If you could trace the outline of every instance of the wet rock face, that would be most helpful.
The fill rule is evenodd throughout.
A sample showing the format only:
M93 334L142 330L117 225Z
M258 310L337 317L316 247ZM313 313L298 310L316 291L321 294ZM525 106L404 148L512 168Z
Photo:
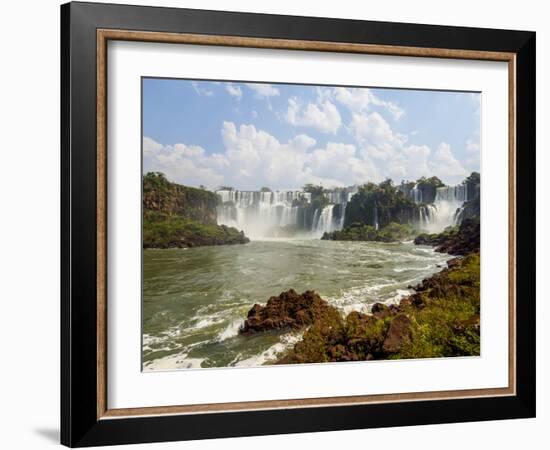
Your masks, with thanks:
M256 304L251 308L243 325L240 330L241 335L250 333L284 329L299 329L312 324L318 319L322 317L328 310L333 308L314 291L306 291L302 295L291 289L278 295L270 298L265 306Z
M399 312L399 308L395 305L390 305L388 306L384 304L380 303L375 303L371 309L371 313L374 318L379 319L384 319L390 316L394 315Z
M414 241L415 245L428 245L435 246L437 252L447 253L453 255L466 255L475 252L479 252L480 244L480 224L478 219L472 219L468 218L463 220L458 229L437 234L422 234L416 237Z
M404 314L398 314L393 319L390 324L382 349L387 353L394 353L399 351L404 343L411 338L411 320Z

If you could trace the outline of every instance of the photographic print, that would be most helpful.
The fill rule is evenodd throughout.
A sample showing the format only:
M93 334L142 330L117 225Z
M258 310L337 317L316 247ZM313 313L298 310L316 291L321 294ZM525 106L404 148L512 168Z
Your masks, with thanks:
M142 369L146 371L316 363L330 363L446 357L479 357L480 351L480 92L415 90L411 89L217 81L143 77L142 82L142 273Z

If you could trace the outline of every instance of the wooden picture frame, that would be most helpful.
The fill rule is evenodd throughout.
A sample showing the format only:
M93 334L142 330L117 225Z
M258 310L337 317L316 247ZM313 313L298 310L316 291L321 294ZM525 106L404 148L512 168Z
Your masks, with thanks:
M85 3L76 2L61 6L61 111L62 173L61 288L61 442L69 446L83 446L350 429L452 422L535 417L535 33L530 32L252 14ZM344 397L208 404L199 406L183 405L127 409L110 409L107 404L107 309L106 305L107 243L107 177L106 54L108 40L115 40L351 53L505 61L509 68L509 243L509 386L504 388Z

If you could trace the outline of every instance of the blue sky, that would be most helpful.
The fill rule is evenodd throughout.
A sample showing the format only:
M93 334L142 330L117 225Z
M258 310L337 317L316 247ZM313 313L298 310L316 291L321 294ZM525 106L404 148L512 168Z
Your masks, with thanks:
M212 189L222 185L231 185L238 189L258 189L263 186L279 189L295 189L308 182L319 183L328 188L391 178L397 183L403 179L412 180L424 176L438 175L446 184L457 184L473 170L479 171L480 94L470 93L278 84L240 83L144 78L143 83L143 135L144 171L163 171L172 181L193 186L204 185Z

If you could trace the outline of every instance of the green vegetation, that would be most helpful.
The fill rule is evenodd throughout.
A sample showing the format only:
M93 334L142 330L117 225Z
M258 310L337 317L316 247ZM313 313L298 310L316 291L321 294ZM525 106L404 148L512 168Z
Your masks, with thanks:
M374 304L371 314L364 314L354 311L343 319L334 308L333 314L325 314L306 330L301 341L279 359L278 363L308 363L381 359L396 359L480 355L479 317L480 309L480 260L479 253L473 253L464 258L453 260L450 267L428 279L415 288L416 293L403 299L399 305L386 306L382 304Z
M415 238L414 243L418 245L431 245L436 247L436 251L457 255L464 255L472 252L479 251L480 241L480 225L479 218L467 218L462 221L460 226L448 227L441 233L437 234L421 234Z
M321 239L326 240L364 241L395 242L413 239L416 234L414 227L409 224L400 224L395 222L391 222L380 230L376 230L374 226L357 223L353 223L348 227L340 231L336 231L324 234Z
M416 181L402 181L399 187L399 190L409 197L411 192L414 187L419 190L421 194L421 200L423 204L427 204L435 202L436 192L437 188L446 186L437 176L433 176L428 178L423 176Z
M435 202L436 193L436 189L445 185L437 176L433 176L429 178L423 177L417 180L416 185L417 189L421 190L422 196L422 203L426 204Z
M392 181L388 179L379 184L369 183L359 186L358 191L347 205L345 213L344 227L349 227L354 223L359 223L375 227L377 224L381 229L392 222L403 223L401 224L412 222L418 215L418 206L394 185Z
M216 224L216 207L218 203L218 196L214 193L203 189L199 189L181 185L171 182L166 179L165 175L159 172L150 172L143 176L143 212L154 211L169 216L177 216L197 221L201 223L205 223Z
M177 248L201 246L207 245L240 244L249 242L249 239L245 236L243 232L231 227L208 223L204 224L194 220L188 219L178 216L171 216L151 211L144 212L143 229L143 248Z
M353 311L345 317L325 314L306 330L301 340L281 357L277 363L307 363L368 360L375 359L400 359L463 356L476 356L480 354L480 262L479 219L466 218L459 227L450 227L440 234L421 235L415 239L415 243L436 246L436 250L461 256L448 261L448 267L428 278L414 288L415 293L402 299L398 305L386 305L378 303L372 306L371 315ZM358 225L342 231L343 236L357 241L358 237L377 238L376 231L367 225ZM392 224L391 231L401 230L399 224Z
M480 337L479 333L480 313L480 253L473 253L464 258L456 267L436 275L426 282L415 296L413 301L404 303L402 309L412 318L411 339L404 343L400 351L392 356L398 358L416 358L450 356L480 355Z
M322 185L314 185L308 182L303 188L303 192L311 194L311 202L306 207L312 212L317 209L321 210L330 203L324 194L326 192Z
M215 193L202 189L198 189L169 182L161 172L149 172L143 178L143 248L169 248L192 247L197 246L245 243L249 241L243 233L234 228L216 224L216 210L219 200Z
M417 187L420 188L429 186L434 188L443 187L446 185L436 176L433 176L428 178L426 177L421 177L421 178L417 180Z
M466 187L468 194L469 200L463 204L463 208L461 214L461 219L472 218L477 218L479 221L480 213L480 174L477 172L473 172L470 176L465 179L464 183Z

